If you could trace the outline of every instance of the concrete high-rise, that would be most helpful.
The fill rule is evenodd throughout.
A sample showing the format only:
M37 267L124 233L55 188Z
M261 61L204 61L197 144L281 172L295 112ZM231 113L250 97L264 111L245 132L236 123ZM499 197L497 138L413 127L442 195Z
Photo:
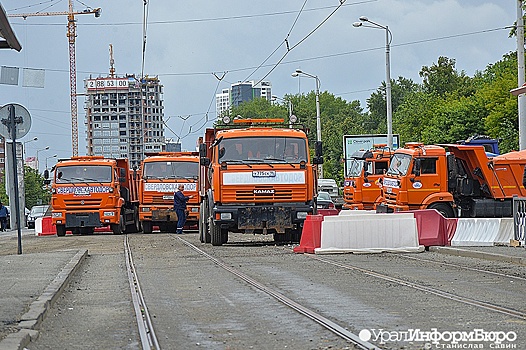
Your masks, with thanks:
M264 98L271 102L271 83L267 81L263 81L259 83L252 81L248 81L244 82L239 82L231 85L230 89L223 89L221 93L216 94L216 114L219 119L222 114L229 111L231 107L239 106L241 103L253 100L255 98Z
M165 147L164 124L163 87L157 77L145 77L141 79L137 78L133 75L127 75L123 77L106 77L90 78L85 80L86 98L85 105L86 117L85 121L86 127L87 155L99 155L112 158L128 158L131 166L138 166L145 157L145 153L162 151Z

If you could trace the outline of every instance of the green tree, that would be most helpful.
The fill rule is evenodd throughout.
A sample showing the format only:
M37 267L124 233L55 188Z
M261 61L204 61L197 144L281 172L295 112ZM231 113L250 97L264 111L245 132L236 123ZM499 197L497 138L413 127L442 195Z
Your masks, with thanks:
M37 170L27 166L24 166L24 172L25 204L28 209L35 205L44 204L50 204L51 195L50 191L44 186L44 180L43 176L39 174ZM5 173L0 173L0 200L5 204L9 204L10 202L6 192L5 179Z
M441 56L440 56L437 63L429 67L424 65L419 73L419 74L423 79L423 87L425 92L432 93L442 96L449 92L455 91L461 88L467 78L464 72L458 73L455 68L456 60Z
M46 204L50 204L51 195L50 191L44 185L44 180L43 175L39 174L37 170L27 166L24 167L25 195L26 207L30 208L35 205Z

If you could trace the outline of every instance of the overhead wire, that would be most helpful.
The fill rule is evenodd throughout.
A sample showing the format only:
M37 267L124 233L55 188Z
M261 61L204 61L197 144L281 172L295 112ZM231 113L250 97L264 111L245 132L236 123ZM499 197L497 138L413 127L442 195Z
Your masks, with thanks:
M301 8L298 12L296 17L286 37L270 55L268 55L266 59L257 67L254 70L246 79L245 77L245 81L248 81L253 74L275 54L279 49L279 48L283 46L283 44L286 44L287 48L287 52L290 51L288 39L299 18L305 7L308 0L305 0Z
M275 64L269 71L269 72L262 77L256 84L256 85L260 83L274 71L281 63L285 58L293 49L297 47L302 43L316 31L331 17L337 12L345 2L347 0L339 0L340 4L320 23L310 32L304 37L296 43L296 44L289 48L287 50L281 58Z

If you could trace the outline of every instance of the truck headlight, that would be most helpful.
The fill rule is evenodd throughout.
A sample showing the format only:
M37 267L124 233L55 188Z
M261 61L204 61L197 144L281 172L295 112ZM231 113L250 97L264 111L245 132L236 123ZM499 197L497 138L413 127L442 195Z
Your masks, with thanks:
M104 213L103 211L103 216L107 217L111 217L115 216L115 212L111 211L105 211Z
M199 210L199 208L197 207L192 207L191 210L193 212L198 212Z
M308 214L307 212L297 212L296 215L297 219L306 219L306 218Z
M62 216L62 212L52 212L52 217L55 218L61 218Z
M150 208L148 207L142 207L141 211L144 212L150 212Z
M220 219L223 220L228 220L232 219L232 214L230 213L220 213Z

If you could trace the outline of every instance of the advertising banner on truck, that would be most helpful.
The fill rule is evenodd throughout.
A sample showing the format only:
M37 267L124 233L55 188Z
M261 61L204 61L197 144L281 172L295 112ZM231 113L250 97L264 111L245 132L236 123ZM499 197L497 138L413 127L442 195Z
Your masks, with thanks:
M364 150L370 150L376 145L382 144L387 145L388 141L387 138L387 134L371 134L367 135L343 135L344 152L345 166L345 170L344 174L348 174L347 170L350 164L350 160L353 153L357 151ZM393 149L399 148L399 134L393 134Z

